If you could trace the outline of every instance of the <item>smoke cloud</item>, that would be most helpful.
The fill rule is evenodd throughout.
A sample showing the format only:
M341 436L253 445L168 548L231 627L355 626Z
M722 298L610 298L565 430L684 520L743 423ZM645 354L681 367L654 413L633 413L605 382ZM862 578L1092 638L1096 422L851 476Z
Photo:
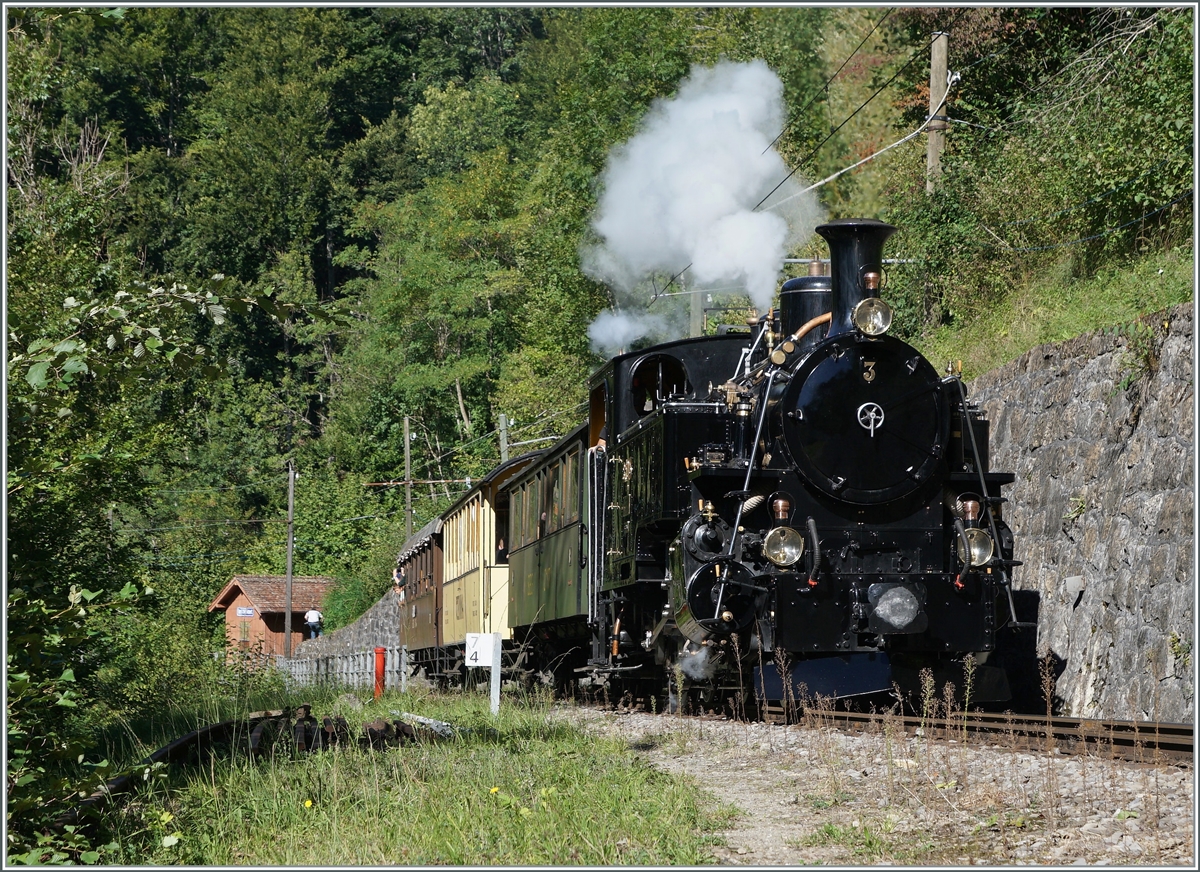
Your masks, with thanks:
M688 311L687 296L653 298L655 286L660 292L670 277L685 269L686 289L748 294L760 312L770 307L786 252L811 234L822 217L816 195L811 193L771 207L802 189L803 183L794 175L756 211L755 206L788 174L787 166L770 144L785 122L782 83L762 60L746 63L722 62L711 68L695 66L674 97L655 101L634 137L613 149L602 177L602 192L591 223L595 239L581 247L582 271L612 288L616 305L593 321L588 332L594 349L605 354L617 353L638 337L661 341L687 335Z

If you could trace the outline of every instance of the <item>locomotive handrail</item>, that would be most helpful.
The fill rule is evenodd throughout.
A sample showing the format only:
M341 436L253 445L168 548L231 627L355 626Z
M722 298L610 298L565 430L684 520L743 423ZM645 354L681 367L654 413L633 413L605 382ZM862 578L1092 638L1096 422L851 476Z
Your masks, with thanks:
M976 471L984 500L991 534L997 550L998 563L1007 568L1022 564L1020 561L1004 559L999 552L1000 540L993 510L993 504L984 474L976 437L967 404L965 387L960 376L950 376L957 386L962 408L963 425L970 438ZM1018 619L1011 590L1011 579L1003 568L1000 573L1000 582L1007 595L1011 620L1008 626L1015 629L1037 627L1036 622L1022 622Z
M962 404L963 416L963 424L970 438L974 459L974 465L979 477L982 494L986 497L989 493L983 474L982 465L974 430L967 407L966 393L961 377L954 377ZM1000 544L1000 539L996 525L994 513L989 502L987 512L992 537L998 551ZM1002 572L1002 576L1007 582L1007 574Z
M753 444L747 466L742 490L744 494L750 492L750 484L754 471L754 467L759 443L768 410L768 404L763 400L761 407ZM738 509L732 526L733 534L730 538L729 549L726 556L732 556L734 546L738 539L737 533L741 520L745 503L747 497L741 497L739 501ZM770 393L770 389L777 371L772 371L768 376L766 389L763 394L764 398Z
M768 375L766 388L763 394L760 412L753 443L749 457L742 492L748 494L750 487L750 482L754 472L754 468L759 443L768 410L768 403L764 400L769 395L777 370L772 370ZM739 500L728 548L726 556L732 558L735 546L740 540L738 532L747 498L743 495ZM720 615L722 602L725 594L726 583L721 580L714 611L714 615Z

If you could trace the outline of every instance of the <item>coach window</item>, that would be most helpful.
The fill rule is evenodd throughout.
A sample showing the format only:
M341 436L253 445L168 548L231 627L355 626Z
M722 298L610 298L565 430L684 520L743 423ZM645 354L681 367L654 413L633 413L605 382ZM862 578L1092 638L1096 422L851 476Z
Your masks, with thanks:
M520 487L520 512L514 515L515 520L518 525L518 541L521 546L529 544L531 537L529 521L529 499L530 499L527 482Z
M480 539L480 534L482 517L482 508L481 503L478 499L472 507L471 536L471 547L473 556L472 565L477 567L478 563L478 547Z
M564 478L564 524L572 523L579 520L578 490L578 450L574 450L566 456Z
M523 545L522 534L522 494L520 488L514 488L510 496L510 510L509 514L510 520L510 549L517 549Z
M525 543L525 519L524 515L526 496L523 486L514 488L511 499L510 516L510 531L512 538L511 550L523 547Z
M529 537L530 541L537 539L541 534L541 475L539 474L529 480L529 503L526 509L526 516L529 520Z
M533 528L531 524L531 510L530 506L531 498L531 494L530 490L531 482L527 482L521 486L522 499L521 504L522 509L519 521L521 526L520 539L522 545L529 545L533 538Z
M548 471L549 477L547 491L549 506L549 515L547 527L547 532L552 532L558 530L560 525L561 479L559 463L555 463Z
M495 563L502 565L508 563L508 551L510 544L509 515L509 500L498 497L494 515L495 523Z

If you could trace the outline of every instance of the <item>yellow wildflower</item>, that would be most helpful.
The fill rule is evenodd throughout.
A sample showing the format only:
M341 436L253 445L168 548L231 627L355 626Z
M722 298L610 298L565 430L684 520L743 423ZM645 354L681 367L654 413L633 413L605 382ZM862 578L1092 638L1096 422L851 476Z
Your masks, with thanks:
M311 808L314 802L310 799L306 799L303 805L307 808Z

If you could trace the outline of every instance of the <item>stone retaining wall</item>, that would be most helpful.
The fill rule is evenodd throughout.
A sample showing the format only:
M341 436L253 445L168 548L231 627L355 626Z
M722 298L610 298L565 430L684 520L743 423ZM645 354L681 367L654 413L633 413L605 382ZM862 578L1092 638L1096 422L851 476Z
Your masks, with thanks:
M1017 483L1008 489L1007 519L1016 537L1016 558L1025 562L1016 570L1014 588L1039 594L1037 655L1052 655L1057 675L1055 694L1063 715L1192 722L1194 670L1193 481L1193 314L1189 303L1145 319L1153 336L1090 334L1061 344L1041 346L970 384L969 398L981 404L991 421L991 468L1017 473Z
M376 647L393 647L399 645L400 633L400 610L397 593L393 590L386 593L383 598L350 625L327 633L316 639L304 641L295 649L294 658L311 658L371 651Z

